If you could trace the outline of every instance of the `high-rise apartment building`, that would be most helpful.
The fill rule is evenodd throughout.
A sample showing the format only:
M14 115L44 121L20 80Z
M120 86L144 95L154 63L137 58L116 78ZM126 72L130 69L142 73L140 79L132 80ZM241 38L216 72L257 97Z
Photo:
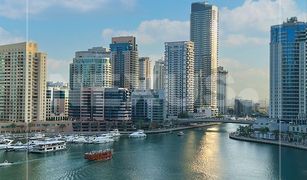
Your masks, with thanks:
M307 56L307 22L299 22L296 17L292 17L282 24L273 26L271 28L270 57L270 117L290 122L290 121L294 121L298 123L306 123L307 115L307 89L306 91L307 83L307 70L306 66Z
M69 90L67 84L66 86L47 86L46 103L46 119L49 120L67 120L68 118L68 110ZM56 83L59 84L61 83Z
M0 46L0 121L7 121L24 122L28 123L34 121L46 121L46 116L45 112L46 110L46 54L38 51L38 47L36 43L30 42L22 42L24 43L19 43Z
M161 90L164 89L165 77L165 64L163 60L159 60L155 62L153 72L153 89L157 90Z
M166 78L165 89L166 101L167 112L168 116L177 116L183 113L194 112L194 43L190 41L181 41L179 42L165 42L165 66Z
M240 117L251 116L253 113L253 102L250 100L248 100L237 98L235 100L234 110L234 114L238 117Z
M211 5L205 2L197 2L191 4L190 29L190 40L194 43L195 63L194 67L195 83L194 93L195 97L195 108L204 107L204 106L213 108L211 109L216 109L217 105L217 77L218 55L218 27L219 15L217 6Z
M136 38L132 36L122 36L120 37L113 37L112 39L112 43L110 44L111 54L111 59L113 78L113 85L116 87L122 88L126 88L131 90L139 88L139 66L138 51L136 42Z
M164 121L165 117L165 102L164 91L162 90L134 90L131 96L132 104L132 120L136 123L134 124L139 124L141 120L141 122L146 124L146 123L150 124L151 123L161 123Z
M225 114L227 110L226 108L227 98L227 75L228 73L223 67L219 66L218 69L218 79L217 77L218 83L217 94L218 108L219 114Z
M72 126L74 131L107 131L111 130L115 128L120 130L125 131L132 128L131 113L131 104L130 93L128 89L122 88L83 88L80 92L72 91L72 94L70 94L72 102L68 102L73 105L69 109L69 116L71 120L73 120Z
M104 48L97 47L87 50L89 51L79 51L75 53L75 57L70 65L70 88L71 90L90 87L112 87L112 76L111 63L109 57L110 52Z
M111 64L109 59L106 55L104 47L99 49L95 48L95 50L91 49L88 51L77 52L73 62L70 66L70 80L69 103L69 118L74 121L73 125L73 129L77 131L84 131L91 130L95 131L100 130L106 130L108 125L118 127L118 124L125 124L126 121L131 121L131 105L130 92L125 88L112 88Z
M152 89L151 88L151 83L152 75L151 66L151 62L149 58L150 57L143 57L139 58L139 89L146 90Z

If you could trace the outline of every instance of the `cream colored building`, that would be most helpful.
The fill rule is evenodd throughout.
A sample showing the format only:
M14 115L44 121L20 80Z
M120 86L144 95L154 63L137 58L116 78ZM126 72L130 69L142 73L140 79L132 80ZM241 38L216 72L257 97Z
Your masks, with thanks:
M38 51L38 47L36 43L30 42L22 42L24 43L19 43L0 46L0 121L26 122L27 123L34 121L45 121L46 117L46 54Z
M151 59L150 61L149 57L140 57L139 60L139 89L146 90L150 90L151 88L152 71L151 70Z

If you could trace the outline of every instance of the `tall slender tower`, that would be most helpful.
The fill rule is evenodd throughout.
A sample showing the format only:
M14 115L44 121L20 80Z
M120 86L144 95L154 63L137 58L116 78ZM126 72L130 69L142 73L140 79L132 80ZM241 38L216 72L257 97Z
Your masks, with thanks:
M110 44L111 54L111 61L113 77L113 85L116 87L123 88L127 88L131 90L136 89L139 87L139 68L138 53L136 41L136 38L132 36L122 36L120 37L112 37L112 44Z
M282 24L273 26L271 28L270 57L270 117L280 119L288 122L293 121L300 123L306 124L307 116L307 85L306 81L307 77L307 63L306 65L307 57L307 22L299 22L296 17L292 17Z
M154 85L153 89L157 90L161 90L164 89L165 75L165 63L162 59L157 61L156 61L154 65L153 74L153 87Z
M165 42L165 65L166 79L165 88L167 112L168 116L177 116L183 113L194 112L194 50L194 43L190 41L180 41L178 42Z
M219 114L224 114L226 113L227 95L227 76L228 72L221 66L219 66L218 69L218 89L217 94L218 108Z
M218 22L219 17L218 10L217 6L211 5L204 2L197 2L191 4L190 29L190 38L193 43L194 41L195 63L195 68L194 72L195 78L195 86L194 90L195 98L195 108L203 107L205 106L210 107L215 110L217 106L217 76L218 54Z
M28 123L34 121L46 121L46 60L47 54L38 51L37 44L32 42L24 42L22 43L4 45L0 46L0 120L7 121L16 121Z
M143 89L143 90L147 89L147 90L151 89L151 81L152 77L151 68L151 62L149 58L150 57L140 57L139 60L139 89Z

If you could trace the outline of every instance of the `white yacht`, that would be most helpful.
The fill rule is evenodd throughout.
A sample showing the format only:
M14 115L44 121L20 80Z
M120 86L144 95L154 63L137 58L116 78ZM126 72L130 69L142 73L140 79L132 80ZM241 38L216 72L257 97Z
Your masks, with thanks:
M83 136L79 136L75 137L72 141L74 143L86 143L88 140Z
M32 140L40 140L44 138L45 138L45 134L38 132L40 133L36 133L31 137L28 139Z
M35 153L42 153L58 151L66 149L66 142L64 141L42 141L40 142L36 142L36 146L35 144L32 149L29 150L30 152Z
M143 130L139 130L135 132L134 132L129 135L129 137L134 138L142 138L147 136L144 132Z
M6 160L2 163L0 163L0 166L9 166L13 164L14 163L11 163Z
M109 133L107 133L113 137L119 137L121 135L118 130L119 129L115 129L111 131Z
M28 150L32 148L33 147L26 143L24 145L22 142L18 141L17 143L10 145L9 144L6 148L6 151L24 151Z
M6 149L7 146L12 145L10 144L14 141L13 140L7 139L2 139L0 142L0 150L2 150Z
M177 133L177 136L183 136L185 134L183 133L185 132L181 131Z
M92 143L97 144L101 144L110 143L114 142L114 138L113 140L112 137L104 136L97 136L99 137L94 137L94 140L93 138Z

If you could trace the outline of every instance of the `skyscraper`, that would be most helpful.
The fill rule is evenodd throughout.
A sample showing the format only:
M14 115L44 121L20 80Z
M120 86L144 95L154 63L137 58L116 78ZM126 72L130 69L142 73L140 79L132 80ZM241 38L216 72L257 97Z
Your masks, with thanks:
M280 119L286 121L295 121L298 123L306 123L307 113L307 99L306 92L307 94L306 85L307 73L306 62L307 58L306 56L307 52L306 48L307 42L307 22L299 22L296 17L292 17L282 24L273 26L271 28L270 57L270 117Z
M228 72L226 70L225 71L223 67L219 66L218 69L218 79L217 77L218 83L217 94L218 108L219 114L225 114L226 112L227 94L227 80L226 82Z
M156 90L160 90L164 89L165 75L165 64L163 60L159 60L155 62L153 72L153 88Z
M194 112L194 46L193 42L189 41L182 41L178 42L165 42L165 68L166 76L165 91L167 107L167 112L168 116L177 116L183 113Z
M195 68L194 72L195 76L195 108L203 107L205 106L210 107L214 109L217 107L217 76L218 54L218 18L219 20L218 8L205 2L197 2L191 4L190 31L190 40L194 42L195 62Z
M38 47L36 43L30 42L24 42L22 43L4 45L0 46L0 120L7 121L19 121L28 123L34 121L46 121L46 116L45 112L46 110L46 54L38 51Z
M98 88L111 87L112 80L111 75L111 65L110 60L108 56L107 50L103 48L94 48L87 51L79 51L75 53L75 57L70 65L70 80L69 103L69 117L75 120L86 120L84 119L94 120L92 119L101 120L100 115L103 120L103 115L96 114L91 110L93 107L91 100L91 96L94 98L95 94L93 96L92 93L97 91L90 88ZM102 107L94 107L95 109L99 108L103 108L102 103L101 105ZM98 95L97 97L97 101L99 101ZM89 103L86 100L90 101Z
M86 51L79 51L75 53L75 57L70 65L70 88L71 90L89 87L111 87L112 83L111 62L110 64L109 53L105 48L93 48Z
M151 62L149 58L150 57L142 57L140 58L139 59L139 89L145 90L146 88L147 90L151 89L151 83L152 75L151 66Z
M123 36L119 37L113 37L112 39L112 43L110 44L111 54L111 59L113 78L113 84L115 87L133 89L137 89L139 86L139 66L138 53L136 41L136 38L132 36Z
M69 90L67 85L61 86L48 86L47 84L46 101L46 119L49 120L67 120L68 118L68 106L69 94ZM49 85L51 85L50 82ZM61 84L59 83L58 83L59 85Z

